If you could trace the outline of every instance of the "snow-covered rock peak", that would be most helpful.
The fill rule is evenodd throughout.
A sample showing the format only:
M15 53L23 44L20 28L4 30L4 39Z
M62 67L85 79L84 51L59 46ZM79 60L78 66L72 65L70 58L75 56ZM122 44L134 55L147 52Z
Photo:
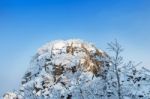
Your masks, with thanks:
M102 81L103 77L101 76L105 70L105 67L109 66L109 59L108 55L104 52L98 49L92 44L81 40L75 40L67 40L66 41L62 40L55 41L48 43L40 48L37 52L35 56L33 58L31 62L31 65L24 75L22 80L20 89L14 93L4 95L4 99L11 99L6 97L14 96L20 99L82 99L84 96L84 99L94 99L99 97L99 95L102 95L102 92L98 92L99 89L103 87L100 83L105 83Z

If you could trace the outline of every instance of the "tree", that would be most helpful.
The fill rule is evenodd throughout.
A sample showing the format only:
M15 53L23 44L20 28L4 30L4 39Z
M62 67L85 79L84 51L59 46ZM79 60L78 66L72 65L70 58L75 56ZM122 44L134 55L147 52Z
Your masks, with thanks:
M123 50L121 46L117 41L116 39L114 42L112 42L108 43L108 49L115 54L114 55L114 56L111 57L112 61L113 70L115 74L117 82L117 89L118 99L122 99L121 90L120 77L120 73L119 75L120 69L119 68L120 66L123 62L123 58L120 54Z
M121 84L122 94L123 98L136 99L150 99L149 96L150 98L150 83L149 85L150 79L150 73L148 69L144 68L145 67L140 68L141 66L141 62L137 64L133 63L135 62L129 61L129 63L125 64L121 69L121 75L119 76L123 77L121 79Z
M141 62L140 62L137 64L133 63L135 62L130 61L127 63L123 64L123 56L122 58L121 53L123 50L120 44L116 40L113 42L108 43L108 48L113 54L111 58L112 64L109 70L109 72L107 78L110 86L107 88L109 88L107 92L108 92L112 95L113 94L120 99L150 99L150 83L149 85L150 79L150 70L147 69L141 66ZM117 84L114 86L115 82ZM113 79L109 79L112 78L113 76ZM112 99L112 98L113 97L109 98ZM143 68L140 68L141 67ZM116 88L118 89L115 89Z

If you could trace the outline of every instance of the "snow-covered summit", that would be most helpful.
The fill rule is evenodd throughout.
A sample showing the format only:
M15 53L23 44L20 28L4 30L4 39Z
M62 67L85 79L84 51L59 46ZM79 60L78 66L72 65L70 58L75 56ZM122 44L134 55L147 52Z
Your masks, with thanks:
M71 99L92 99L99 98L99 96L104 94L104 91L100 92L97 90L103 89L104 86L100 86L105 83L104 82L104 78L103 73L104 75L105 70L109 65L109 58L107 54L101 50L97 49L93 44L80 40L72 39L74 40L65 40L67 41L61 40L55 41L48 43L40 48L38 50L36 54L33 58L31 62L31 66L29 68L26 72L21 82L21 86L19 90L13 93L7 93L4 95L4 99L19 99Z
M115 67L117 62L117 65L121 58L114 63L114 56L109 57L105 52L101 50L96 48L93 44L80 40L72 40L68 40L64 41L62 40L55 41L48 43L40 48L39 48L37 52L32 59L29 69L25 73L22 79L20 88L16 91L12 92L8 92L4 94L4 99L150 99L150 72L147 68L137 69L133 63L131 62L122 66L121 64L119 68ZM119 74L117 77L117 73Z

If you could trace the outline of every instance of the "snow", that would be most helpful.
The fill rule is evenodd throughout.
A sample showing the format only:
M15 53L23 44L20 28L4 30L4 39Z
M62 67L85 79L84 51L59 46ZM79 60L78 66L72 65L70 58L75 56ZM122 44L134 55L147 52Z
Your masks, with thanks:
M14 92L9 92L4 95L4 99L12 99L16 98L21 99L118 99L116 84L117 81L113 69L114 68L109 56L103 51L97 48L91 43L76 39L72 39L64 41L62 40L53 41L39 48L37 52L31 61L31 64L22 79L22 82L19 89ZM145 86L145 84L149 84L150 78L147 72L143 74L144 70L138 72L137 71L132 80L128 81L126 80L132 75L133 77L133 71L130 66L123 68L122 67L120 76L122 81L122 89L123 99L140 99L138 95L145 95L145 98L141 99L149 99L150 94L149 93L150 86ZM142 80L135 83L133 82L139 77L146 78L146 80ZM134 94L137 98L131 98ZM110 65L106 67L106 63ZM141 87L137 87L140 83ZM102 64L96 64L100 62Z
M55 43L53 47L55 49L61 49L66 46L65 42L60 41L60 42Z
M22 94L22 98L34 98L32 97L42 98L42 97L50 99L60 99L60 97L64 97L68 98L71 97L75 99L83 97L86 97L81 95L81 89L85 95L88 89L85 88L88 88L92 83L94 84L96 79L91 69L94 65L93 61L91 60L90 59L90 55L95 54L97 49L90 43L80 40L75 40L71 39L73 40L62 41L64 40L55 41L48 43L39 49L35 56L33 58L31 62L32 65L30 67L23 78L23 83L20 88L20 89L23 93ZM97 56L94 58L96 62L97 61L96 57L102 57L107 58L104 56ZM86 64L89 60L89 66L86 66ZM88 97L94 97L93 93L92 96L88 95ZM96 89L95 92L97 92ZM84 92L85 89L85 94Z
M17 95L16 94L11 92L7 92L5 95L4 99L16 99L17 97Z

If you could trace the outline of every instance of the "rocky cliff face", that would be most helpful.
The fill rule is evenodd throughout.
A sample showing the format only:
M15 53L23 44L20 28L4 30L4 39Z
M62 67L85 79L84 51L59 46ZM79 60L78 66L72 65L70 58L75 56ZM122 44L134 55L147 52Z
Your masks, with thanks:
M4 99L99 99L99 97L104 95L106 93L102 90L105 89L105 76L107 72L106 70L110 65L110 60L108 55L104 52L98 49L92 44L79 40L68 40L64 41L60 40L61 41L55 41L48 43L39 49L36 54L33 58L31 62L31 66L29 68L26 72L21 82L21 86L19 90L15 92L11 93L9 92L4 95Z

